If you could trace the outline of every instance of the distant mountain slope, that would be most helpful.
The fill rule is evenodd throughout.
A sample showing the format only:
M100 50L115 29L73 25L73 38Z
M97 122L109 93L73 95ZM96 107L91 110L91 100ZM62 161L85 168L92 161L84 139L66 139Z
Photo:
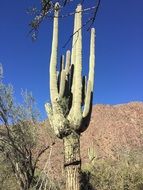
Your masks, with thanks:
M97 105L93 107L92 117L91 120L90 125L86 131L82 136L81 140L82 154L85 159L86 157L87 150L90 146L94 146L97 151L99 155L106 157L111 157L113 158L117 156L120 152L125 150L126 151L134 148L143 146L143 103L141 102L133 102L126 104L112 105L114 106L108 105Z
M114 159L119 155L121 151L128 151L135 148L139 148L143 146L143 102L131 102L131 103L115 105L97 105L93 106L93 109L90 124L88 128L81 136L81 155L83 159L83 163L87 162L89 161L88 156L88 149L91 147L95 149L97 156L107 158L105 157L110 157ZM59 171L62 170L63 154L62 141L57 139L56 138L56 143L53 148L50 154L51 155L49 167L49 172L52 177L62 177L59 175ZM47 132L50 128L47 120L43 123L43 127L40 127L39 141L42 143L49 143L49 141L52 141L53 137L48 135ZM49 154L48 150L41 160L39 164L43 166L47 159L49 159Z

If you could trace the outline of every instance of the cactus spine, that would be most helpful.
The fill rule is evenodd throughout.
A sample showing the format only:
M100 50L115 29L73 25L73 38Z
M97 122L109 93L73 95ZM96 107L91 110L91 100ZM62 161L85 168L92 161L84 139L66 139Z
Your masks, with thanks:
M64 56L62 56L61 63L60 71L58 73L56 69L57 65L58 45L58 25L59 5L60 4L56 3L55 8L55 13L53 27L53 35L51 56L50 65L50 88L51 104L45 104L45 108L47 112L50 124L58 138L63 139L64 147L64 163L66 179L66 190L80 190L80 172L81 168L80 145L80 135L87 127L90 120L90 117L92 105L92 99L94 80L95 51L95 30L93 27L91 30L90 51L89 66L89 70L88 81L86 76L82 77L82 29L82 6L78 5L75 13L74 24L74 31L72 46L72 53L68 50L66 53L65 64L64 61Z

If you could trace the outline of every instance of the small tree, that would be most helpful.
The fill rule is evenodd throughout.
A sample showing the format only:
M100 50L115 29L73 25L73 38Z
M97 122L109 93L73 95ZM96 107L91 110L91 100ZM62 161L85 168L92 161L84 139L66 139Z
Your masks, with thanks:
M38 116L37 112L35 108L34 100L31 94L26 92L21 93L23 94L24 104L15 104L13 96L13 89L11 85L5 85L2 80L3 77L2 72L2 67L1 65L0 84L0 119L1 123L0 128L0 154L4 159L10 166L12 171L16 178L18 183L21 190L26 190L30 188L35 179L35 172L37 164L39 158L42 154L49 146L43 148L36 153L35 149L37 141L37 127L36 123Z
M78 5L76 10L74 24L73 40L72 47L72 52L70 56L70 51L67 51L66 58L66 63L64 66L64 60L62 55L60 72L58 74L56 70L58 50L58 28L59 6L58 2L55 6L55 11L53 29L53 36L51 56L50 65L50 86L51 104L47 104L45 105L51 125L54 131L58 138L63 139L64 149L64 164L66 179L66 190L77 190L81 189L81 167L80 144L80 135L88 126L90 119L92 104L93 89L94 77L95 53L95 30L93 27L91 30L90 57L89 60L90 64L88 80L86 83L86 76L82 77L82 19L82 6Z

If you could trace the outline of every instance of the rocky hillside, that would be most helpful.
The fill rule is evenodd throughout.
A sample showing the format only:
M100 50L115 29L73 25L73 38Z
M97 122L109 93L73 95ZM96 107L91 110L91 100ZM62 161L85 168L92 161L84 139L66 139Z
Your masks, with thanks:
M89 148L93 148L98 156L104 158L109 157L113 159L116 159L120 153L120 152L124 151L128 151L135 148L142 148L143 144L143 102L132 102L127 104L111 105L97 105L93 106L91 121L89 126L87 130L82 134L81 139L81 155L83 159L83 163L87 162L89 161L88 156L88 152ZM48 171L52 178L62 177L58 175L60 170L63 171L62 167L63 157L62 141L55 138L55 144L52 149L47 151L45 155L42 158L39 164L44 168L44 163L48 162ZM50 131L50 135L46 132L50 130L48 122L46 120L40 129L39 142L41 143L39 144L52 142L54 138Z
M86 159L86 154L87 150L90 146L94 146L99 156L106 157L110 157L114 158L121 152L119 151L129 150L134 148L143 146L143 103L139 102L130 102L132 103L110 106L112 105L97 105L93 107L92 117L91 120L90 125L86 132L82 135L81 145L82 149L82 154Z

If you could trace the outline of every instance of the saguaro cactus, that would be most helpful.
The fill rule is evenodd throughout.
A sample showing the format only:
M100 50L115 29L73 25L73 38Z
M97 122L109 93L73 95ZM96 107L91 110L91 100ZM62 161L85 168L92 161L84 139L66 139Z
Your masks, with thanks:
M93 91L94 77L95 53L95 30L93 27L91 30L90 54L89 63L89 70L88 81L85 76L82 77L82 19L82 6L78 5L75 13L74 26L74 31L71 54L68 49L65 60L63 55L61 61L60 71L58 73L56 69L58 56L58 22L59 6L57 3L55 6L55 13L53 27L53 35L51 56L50 65L50 89L51 103L45 104L45 106L51 126L55 133L58 138L63 139L64 149L64 164L66 179L66 190L79 190L80 188L81 157L80 154L80 135L87 127L90 120L90 116L91 112Z

